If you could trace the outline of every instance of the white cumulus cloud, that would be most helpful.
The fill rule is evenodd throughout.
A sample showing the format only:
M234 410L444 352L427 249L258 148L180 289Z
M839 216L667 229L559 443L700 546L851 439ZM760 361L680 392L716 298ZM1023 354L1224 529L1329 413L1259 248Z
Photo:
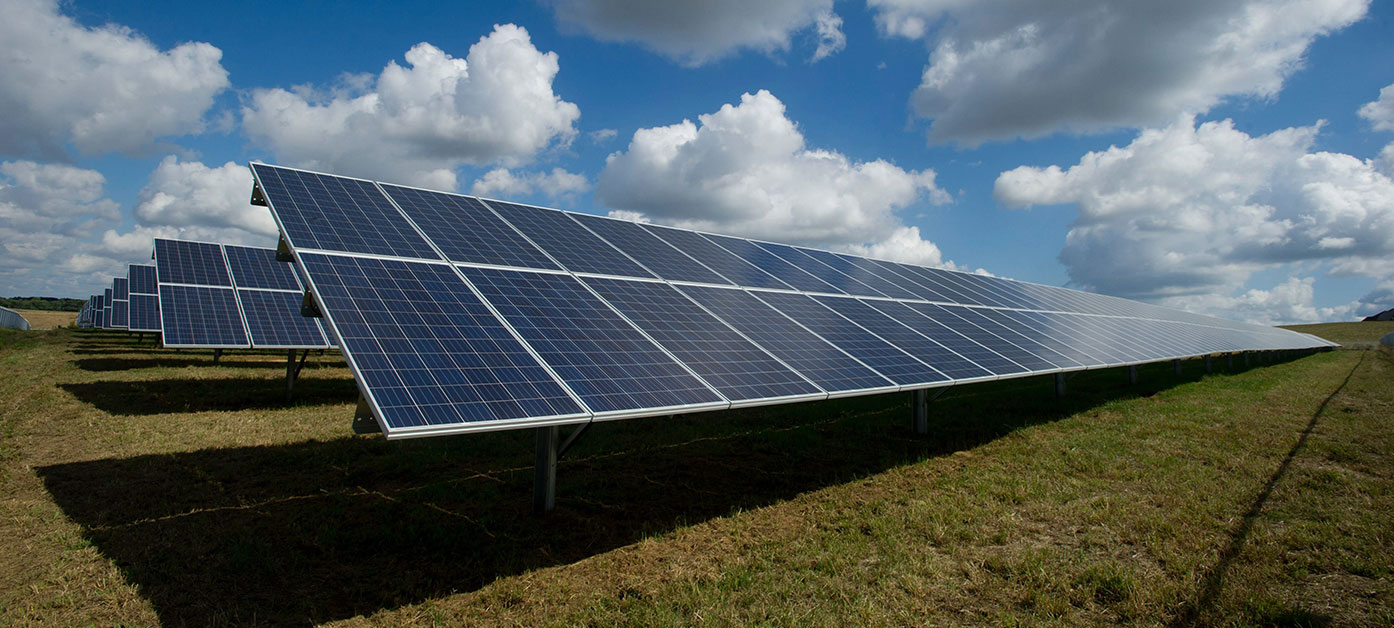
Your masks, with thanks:
M1352 319L1359 304L1354 303L1333 307L1319 307L1314 305L1315 291L1315 277L1291 277L1269 289L1252 289L1237 295L1209 294L1172 297L1161 300L1160 305L1263 325L1311 323Z
M1233 295L1258 271L1298 263L1325 265L1334 274L1366 274L1377 279L1394 274L1387 261L1394 256L1394 180L1376 170L1373 163L1342 154L1310 151L1320 125L1285 129L1255 137L1237 130L1229 120L1199 124L1187 117L1164 128L1143 130L1130 145L1087 154L1071 167L1021 167L1000 174L993 193L1007 207L1070 204L1078 210L1060 255L1074 284L1088 290L1153 300L1212 294ZM1291 287L1272 296L1300 303L1303 292ZM1258 294L1233 303L1264 303Z
M687 66L699 66L746 49L767 53L787 51L795 34L809 29L818 43L810 61L817 61L841 50L845 45L845 36L841 30L842 20L833 11L833 0L763 0L757 3L738 0L681 0L658 2L643 0L550 0L558 21L565 27L576 28L602 41L635 42Z
M561 168L554 168L549 172L538 172L512 171L508 169L500 168L489 171L473 183L470 194L507 200L516 200L539 191L547 197L553 199L570 198L591 188L584 175L571 173Z
M111 272L112 265L88 260L82 256L84 246L101 230L116 224L120 217L120 206L104 196L105 177L97 171L59 164L43 164L30 161L0 162L0 295L74 295L97 280L102 271Z
M723 105L718 112L700 115L697 124L687 120L668 126L636 130L626 150L610 155L598 179L597 196L602 203L632 219L638 213L659 223L717 232L852 251L876 251L876 256L907 261L943 263L936 245L921 238L917 229L906 227L894 212L927 198L932 203L949 203L950 196L937 186L933 170L908 171L882 160L855 163L836 151L808 148L796 124L786 116L784 104L764 90L742 95L740 105Z
M303 167L447 190L457 189L456 168L464 164L514 166L528 162L548 147L568 144L577 133L574 124L581 114L578 107L554 94L553 81L559 70L558 55L535 48L525 28L505 23L473 45L463 60L427 43L419 43L405 53L406 67L391 61L378 76L351 76L334 89L262 89L254 91L242 114L244 128L255 139L270 147L278 159Z
M161 138L201 132L215 96L228 87L228 72L220 65L221 50L207 43L183 43L164 52L130 28L112 24L90 29L61 14L58 3L51 0L6 0L0 3L0 37L5 51L0 54L0 154L63 160L70 145L85 154L144 152Z
M227 234L239 240L258 239L263 247L276 239L277 229L269 211L264 207L254 206L249 203L252 179L248 166L230 162L217 167L210 167L196 161L180 161L176 156L169 156L161 161L140 193L134 214L144 225L209 230L239 230L244 234Z
M1184 113L1202 113L1230 97L1273 98L1288 77L1301 66L1304 53L1314 39L1342 28L1364 17L1370 0L1182 0L1163 2L1098 2L1094 0L869 0L881 31L886 35L924 39L932 46L929 61L911 101L916 114L931 121L930 140L975 145L982 141L1041 136L1062 131L1085 133L1118 128L1162 125Z

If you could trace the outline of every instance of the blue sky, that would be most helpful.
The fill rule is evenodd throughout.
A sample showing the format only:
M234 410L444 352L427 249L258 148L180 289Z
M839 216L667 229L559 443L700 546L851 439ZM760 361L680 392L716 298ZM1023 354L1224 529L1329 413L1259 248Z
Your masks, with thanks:
M249 206L246 161L254 160L840 250L1092 290L1255 322L1345 320L1394 306L1394 8L1365 0L1132 3L918 0L637 3L624 0L556 0L532 3L318 3L52 2L12 0L0 6L0 117L0 183L0 294L86 297L127 264L147 259L152 236L175 236L272 246L276 236L264 209Z

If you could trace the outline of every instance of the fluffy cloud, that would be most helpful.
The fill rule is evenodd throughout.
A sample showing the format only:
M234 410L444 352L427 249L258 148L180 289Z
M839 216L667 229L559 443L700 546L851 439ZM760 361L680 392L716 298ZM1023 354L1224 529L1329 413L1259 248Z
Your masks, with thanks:
M1374 168L1373 163L1342 154L1310 151L1320 125L1286 129L1255 137L1236 130L1229 120L1196 124L1188 118L1161 129L1144 130L1129 146L1090 153L1069 169L1022 167L1001 174L995 184L994 196L1007 207L1072 204L1079 210L1060 256L1075 284L1086 289L1145 299L1236 293L1256 271L1301 262L1325 265L1335 273L1365 274L1379 278L1391 273L1387 260L1394 255L1394 181ZM1271 294L1251 293L1230 304L1234 307L1279 298L1301 304L1302 290L1289 284Z
M1179 114L1204 112L1228 97L1274 98L1286 78L1301 65L1303 54L1315 38L1342 28L1364 17L1369 0L1276 0L1137 2L1002 0L975 2L964 0L869 0L883 34L930 40L933 51L911 103L916 114L933 121L928 134L933 141L951 141L972 145L989 140L1042 136L1059 131L1082 132L1165 124Z
M263 247L275 242L278 230L267 208L250 205L249 199L253 180L247 166L229 162L215 168L196 162L181 162L176 156L167 156L158 166L140 193L134 214L147 226L157 226L242 231L237 240L257 239Z
M1268 290L1252 289L1235 296L1212 294L1172 297L1160 300L1162 305L1199 313L1209 314L1264 325L1311 323L1338 320L1350 320L1357 308L1357 303L1334 307L1318 307L1314 305L1314 277L1290 278Z
M472 184L471 195L515 200L532 194L537 191L552 199L567 198L586 191L591 187L584 176L572 173L560 168L555 168L549 172L514 172L507 169L499 168L490 171Z
M919 237L917 229L907 229L893 212L926 198L935 203L948 203L951 197L936 185L934 171L907 171L885 161L853 162L835 151L806 148L804 137L776 97L764 90L742 96L740 105L725 105L715 113L701 115L697 124L687 120L674 125L636 130L626 150L609 156L597 182L599 201L631 218L638 213L662 223L718 232L856 251L876 251L878 257L942 263L937 247Z
M833 13L833 0L769 0L758 2L745 2L738 0L655 2L644 0L549 0L561 25L577 28L602 41L635 42L688 66L698 66L745 49L771 53L789 50L794 34L811 28L818 44L810 60L817 61L841 50L845 45L845 37L841 30L842 19Z
M551 146L568 144L575 135L579 108L555 95L551 86L559 68L557 54L535 49L525 28L509 24L499 26L472 46L464 59L456 58L428 43L418 44L405 53L406 67L391 61L377 77L358 75L331 89L257 89L242 112L244 129L255 139L272 148L278 159L309 168L449 190L457 189L455 169L463 164L517 166Z
M86 154L117 152L132 153L147 150L160 138L200 132L215 96L229 86L227 71L220 65L221 51L208 43L185 43L163 52L132 30L115 24L89 29L60 13L58 4L51 0L7 0L0 4L0 37L6 51L0 55L0 154L62 160L69 145Z
M1370 123L1373 129L1380 131L1394 131L1394 83L1381 89L1379 98L1362 106L1358 111L1359 115ZM1394 143L1390 143L1383 148L1378 160L1386 173L1394 174Z
M94 274L106 268L102 263L78 258L84 241L92 237L100 230L116 224L120 217L120 206L104 196L105 178L97 171L56 164L43 164L27 161L0 162L0 294L77 294L79 286L94 283ZM87 275L78 278L74 273Z

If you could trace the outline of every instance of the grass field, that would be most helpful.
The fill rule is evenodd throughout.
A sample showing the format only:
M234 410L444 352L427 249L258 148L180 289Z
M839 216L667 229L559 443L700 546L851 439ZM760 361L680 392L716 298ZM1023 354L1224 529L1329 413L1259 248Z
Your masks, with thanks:
M1329 323L1283 326L1284 328L1315 335L1340 343L1347 348L1358 349L1374 348L1382 336L1394 331L1394 321L1372 321L1370 322L1342 323Z
M120 332L62 329L0 337L0 626L437 625L622 625L1394 626L1394 359L1374 351L1334 351L1247 369L1217 359L1213 375L1191 360L1178 378L1167 364L1145 367L1137 387L1118 369L1083 373L1058 400L1047 377L954 388L934 403L932 437L917 437L908 430L908 394L595 425L560 463L557 512L545 518L530 516L532 434L525 431L396 442L350 433L356 387L338 355L312 356L290 400L284 394L284 355L231 353L214 366L208 353L156 349Z
M22 309L24 310L15 310L30 323L31 330L39 330L54 329L62 327L67 327L75 323L77 316L77 312L71 312L36 310Z

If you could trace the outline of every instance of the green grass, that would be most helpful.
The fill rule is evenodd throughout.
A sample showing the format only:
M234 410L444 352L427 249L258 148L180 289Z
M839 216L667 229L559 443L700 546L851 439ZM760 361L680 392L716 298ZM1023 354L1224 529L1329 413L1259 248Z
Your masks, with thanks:
M1381 337L1394 331L1394 321L1372 321L1368 322L1340 323L1328 323L1282 326L1283 328L1315 335L1341 344L1347 348L1358 349L1366 349L1375 347Z
M1394 626L1394 430L1394 360L1374 351L1337 351L1255 368L1206 375L1200 361L1187 362L1180 378L1166 364L1144 367L1140 385L1129 387L1121 369L1088 372L1071 379L1068 396L1056 400L1048 377L955 388L934 403L932 437L911 434L906 394L594 425L560 464L558 510L546 519L530 516L532 434L513 432L395 442L349 433L356 389L337 355L313 356L291 401L283 394L284 355L231 353L215 366L207 352L156 350L122 334L66 329L0 337L0 569L0 625L799 625L1017 625Z

